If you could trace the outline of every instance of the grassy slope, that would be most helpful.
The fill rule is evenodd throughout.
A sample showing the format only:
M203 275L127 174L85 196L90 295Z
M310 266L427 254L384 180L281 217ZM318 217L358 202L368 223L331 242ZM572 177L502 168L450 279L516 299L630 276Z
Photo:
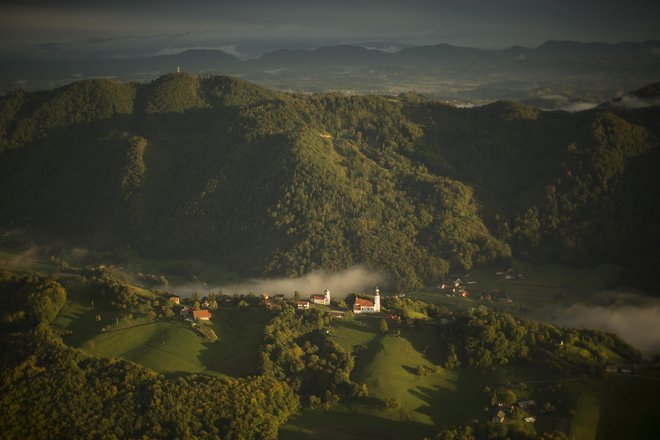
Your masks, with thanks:
M355 345L366 345L368 349L359 353L352 379L368 384L371 398L361 402L348 402L329 411L307 411L293 418L280 432L282 439L316 438L420 438L433 432L438 426L469 422L474 419L484 421L489 419L493 410L485 405L482 390L484 384L499 391L508 388L513 389L520 400L534 398L540 403L550 401L557 407L557 411L547 416L534 411L537 421L533 426L520 421L523 426L538 433L555 430L571 431L569 438L582 439L605 438L656 438L659 431L657 402L660 389L660 380L615 376L602 383L597 381L584 382L579 379L529 366L508 366L485 372L470 370L445 371L421 378L412 369L418 365L437 365L437 357L433 350L434 330L426 326L413 330L403 329L400 337L377 335L377 319L357 319L344 321L335 321L334 337L339 344L348 349ZM394 398L400 407L386 409L380 401ZM576 409L576 416L571 420L569 409ZM526 383L526 389L518 388L520 383Z
M92 308L84 289L70 289L68 302L53 323L53 328L61 332L73 332L63 338L67 344L83 349L96 356L117 356L139 363L160 372L188 372L192 373L221 374L237 377L257 374L257 350L262 341L263 328L270 315L266 311L259 309L244 310L230 309L216 311L210 324L221 340L210 343L191 328L190 324L179 319L150 321L139 316L139 311L134 312L137 318L127 321L120 319L118 327L115 312ZM108 331L101 332L101 328L111 326ZM102 318L96 321L97 314Z
M435 368L439 363L438 349L435 343L436 331L431 325L422 325L415 329L402 329L400 337L377 334L378 319L360 318L354 320L334 321L333 337L346 350L355 345L366 345L366 350L359 352L351 379L368 385L370 399L358 402L348 402L329 411L309 411L299 414L280 430L282 439L323 438L421 438L432 434L439 426L470 422L475 419L485 421L491 417L493 410L485 406L482 389L485 384L494 389L515 388L519 399L543 397L555 401L557 397L547 390L551 384L574 380L542 369L523 366L501 367L493 371L456 370L452 371L441 369L427 376L417 376L414 371L419 364ZM561 415L537 416L536 430L542 431L568 427L569 421L565 410ZM392 399L398 403L398 407L386 408L382 401ZM516 387L521 381L528 384L527 390L521 391Z

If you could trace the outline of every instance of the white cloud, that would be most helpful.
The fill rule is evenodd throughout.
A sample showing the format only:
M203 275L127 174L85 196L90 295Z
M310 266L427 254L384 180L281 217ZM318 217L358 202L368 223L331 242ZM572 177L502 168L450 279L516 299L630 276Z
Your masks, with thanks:
M574 327L600 329L615 333L624 340L637 348L648 358L660 354L660 299L647 297L635 294L616 292L609 292L603 297L604 305L575 304L563 310L558 312L557 322L562 325Z
M303 297L313 293L322 293L325 289L329 289L333 298L343 298L350 293L365 292L371 293L375 288L383 283L385 278L382 274L368 270L363 267L358 266L339 272L314 271L299 278L254 279L242 283L218 286L211 286L201 283L189 284L181 286L168 286L167 289L183 295L188 295L195 291L201 294L221 290L225 294L260 294L265 292L271 294L283 294L292 298L296 290Z

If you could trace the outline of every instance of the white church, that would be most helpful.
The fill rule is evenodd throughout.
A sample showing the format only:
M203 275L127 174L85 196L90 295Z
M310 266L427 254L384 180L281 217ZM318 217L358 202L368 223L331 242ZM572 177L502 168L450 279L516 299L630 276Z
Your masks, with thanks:
M380 292L378 288L376 288L373 302L366 299L356 298L353 308L353 314L370 313L376 313L380 312L381 308L380 301Z
M310 302L314 304L329 305L330 305L330 294L329 290L326 289L323 295L317 294L312 294L310 297Z

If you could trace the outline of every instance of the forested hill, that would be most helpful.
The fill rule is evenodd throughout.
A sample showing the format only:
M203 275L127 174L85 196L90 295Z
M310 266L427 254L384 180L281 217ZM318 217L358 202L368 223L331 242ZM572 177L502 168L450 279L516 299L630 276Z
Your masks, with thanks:
M198 77L183 73L164 76L146 85L104 80L81 81L56 90L31 93L17 91L0 98L0 225L26 227L83 240L91 246L133 247L146 254L189 256L217 260L244 274L301 274L319 267L336 270L360 263L389 274L395 287L408 288L435 281L448 272L486 263L505 264L512 252L526 258L584 264L608 260L639 268L655 263L660 242L657 169L660 112L658 106L632 109L615 104L580 113L544 112L507 101L476 108L459 109L409 94L397 97L283 94L230 77Z

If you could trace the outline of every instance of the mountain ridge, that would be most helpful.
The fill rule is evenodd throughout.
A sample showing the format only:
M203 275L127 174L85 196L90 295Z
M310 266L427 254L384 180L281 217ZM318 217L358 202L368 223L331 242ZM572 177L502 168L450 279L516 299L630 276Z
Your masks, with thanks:
M414 97L344 96L337 94L298 95L275 92L232 77L199 77L184 73L167 75L145 85L102 80L85 81L48 92L15 92L0 99L0 214L6 225L41 229L57 235L77 236L96 246L118 248L129 246L149 255L183 255L216 260L245 275L278 274L297 276L319 268L335 271L360 263L390 275L392 286L403 290L438 281L452 271L463 271L477 265L507 265L512 253L534 260L588 264L609 260L638 268L657 257L656 248L660 235L660 216L653 200L658 152L657 129L651 122L659 109L601 108L579 113L546 112L509 101L465 110Z

